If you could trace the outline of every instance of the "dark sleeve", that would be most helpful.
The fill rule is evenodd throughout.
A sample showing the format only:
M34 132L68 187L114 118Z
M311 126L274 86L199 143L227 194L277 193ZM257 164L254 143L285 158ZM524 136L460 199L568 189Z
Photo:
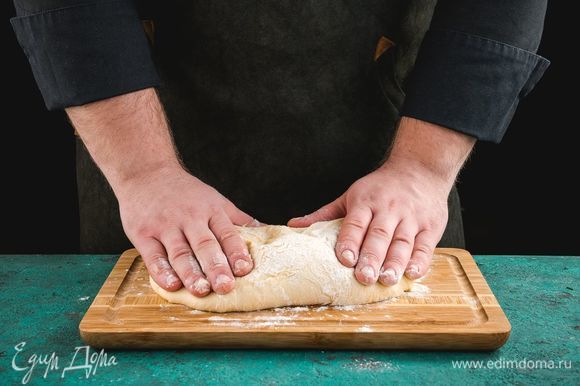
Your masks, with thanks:
M19 42L30 62L34 76L48 109L55 109L84 104L94 101L158 85L159 79L150 55L148 43L134 3L128 0L14 0L17 16L10 20Z
M535 54L540 43L547 0L440 0L436 8L430 29L427 33L420 49L416 64L406 84L406 97L401 114L447 127L486 141L500 142L520 100L530 92L549 65L549 61Z

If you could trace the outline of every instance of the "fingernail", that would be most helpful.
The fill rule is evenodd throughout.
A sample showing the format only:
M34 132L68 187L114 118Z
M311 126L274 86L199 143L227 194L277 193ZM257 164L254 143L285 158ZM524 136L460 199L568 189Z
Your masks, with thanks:
M166 284L168 287L172 287L177 284L180 280L179 278L172 274L168 274L166 278Z
M196 293L201 294L205 294L209 292L211 287L209 282L204 278L200 278L194 282L193 286L192 286Z
M364 279L364 281L369 282L370 282L374 281L375 277L375 273L373 268L371 266L367 266L361 269L361 273Z
M251 227L258 227L264 225L261 222L254 218L247 224L246 225L246 226Z
M231 278L224 274L221 274L216 278L215 287L214 289L219 290L223 289L223 288L228 286L233 281Z
M344 250L341 254L341 257L345 260L352 266L355 264L355 257L354 253L350 250L346 249L348 250Z
M415 279L419 277L419 270L418 266L414 265L409 265L405 272L407 277L408 277L411 279Z
M393 268L387 268L380 273L379 278L382 283L388 285L392 285L396 284L399 280L399 278L396 272Z
M243 274L247 272L250 265L247 261L242 259L238 259L234 264L234 273L238 275L241 274Z

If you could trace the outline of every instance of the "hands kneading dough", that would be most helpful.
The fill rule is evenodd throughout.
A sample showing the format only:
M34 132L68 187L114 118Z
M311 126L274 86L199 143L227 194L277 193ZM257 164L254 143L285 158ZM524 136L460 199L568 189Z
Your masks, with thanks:
M379 283L367 286L360 284L354 276L354 269L343 266L335 255L334 248L342 219L316 223L307 228L291 228L284 226L238 227L242 238L247 243L255 268L247 275L236 279L236 288L230 293L223 295L212 293L202 298L196 297L183 288L175 292L170 292L161 288L150 278L152 289L169 302L182 304L198 310L214 312L248 311L287 306L312 305L352 305L376 302L397 296L410 289L412 281L404 277L396 285L387 287Z

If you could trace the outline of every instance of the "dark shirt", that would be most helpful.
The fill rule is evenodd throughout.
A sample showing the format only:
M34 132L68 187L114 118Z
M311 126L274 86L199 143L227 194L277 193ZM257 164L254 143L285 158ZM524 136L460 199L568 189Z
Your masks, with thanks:
M535 54L540 42L547 0L441 0L436 7L429 30L425 36L414 67L404 86L406 96L400 114L439 124L483 140L499 142L503 136L520 99L527 95L541 77L550 62ZM11 22L21 45L29 59L36 80L49 109L57 109L86 103L145 88L158 86L160 81L150 51L137 8L133 1L49 0L15 0L17 15Z

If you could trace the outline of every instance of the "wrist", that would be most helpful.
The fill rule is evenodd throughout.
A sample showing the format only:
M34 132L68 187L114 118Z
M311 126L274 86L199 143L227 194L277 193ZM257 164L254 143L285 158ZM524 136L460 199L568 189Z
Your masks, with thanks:
M412 170L431 177L445 185L450 189L469 154L475 142L474 138L441 126L407 117L403 117L398 127L397 134L388 158L382 167Z
M438 186L445 191L449 191L455 181L456 176L449 172L445 173L436 168L417 157L403 156L399 156L391 154L384 164L380 167L379 171L383 171L391 173L395 172L398 175L402 177L409 177L414 180L426 182Z
M122 199L136 189L140 189L149 186L153 183L167 179L187 172L176 159L174 160L169 159L167 160L159 161L140 165L136 168L132 168L114 172L111 176L106 176L109 182L118 199Z

